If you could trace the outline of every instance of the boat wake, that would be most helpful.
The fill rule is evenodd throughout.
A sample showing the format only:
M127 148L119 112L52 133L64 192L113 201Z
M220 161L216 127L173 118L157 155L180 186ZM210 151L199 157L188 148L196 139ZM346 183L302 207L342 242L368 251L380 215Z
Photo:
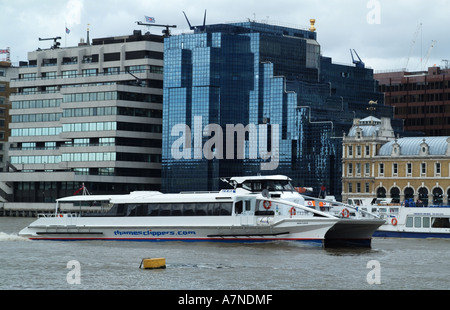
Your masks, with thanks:
M2 232L0 232L0 242L5 241L30 241L30 239L19 236L16 234L10 234Z

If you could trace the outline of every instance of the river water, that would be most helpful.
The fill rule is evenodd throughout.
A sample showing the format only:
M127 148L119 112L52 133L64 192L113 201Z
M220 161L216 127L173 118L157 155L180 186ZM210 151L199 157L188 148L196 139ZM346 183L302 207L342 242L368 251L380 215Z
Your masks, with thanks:
M164 290L354 290L450 290L450 240L436 239L392 239L374 238L371 249L325 249L318 245L282 242L255 244L199 243L168 242L164 243L100 241L73 242L30 241L17 236L18 232L35 219L29 218L0 217L0 290ZM138 268L143 258L166 258L167 268L162 270L146 270Z

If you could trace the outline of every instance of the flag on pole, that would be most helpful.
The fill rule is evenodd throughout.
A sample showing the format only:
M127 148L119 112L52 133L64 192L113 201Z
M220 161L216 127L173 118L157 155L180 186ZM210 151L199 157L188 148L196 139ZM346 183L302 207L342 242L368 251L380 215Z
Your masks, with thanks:
M70 28L69 30L66 26L65 30L66 34L69 34L70 32Z
M81 187L73 194L75 196L79 193L85 189L84 182Z
M151 23L155 23L155 18L153 17L145 16L145 18L146 22Z

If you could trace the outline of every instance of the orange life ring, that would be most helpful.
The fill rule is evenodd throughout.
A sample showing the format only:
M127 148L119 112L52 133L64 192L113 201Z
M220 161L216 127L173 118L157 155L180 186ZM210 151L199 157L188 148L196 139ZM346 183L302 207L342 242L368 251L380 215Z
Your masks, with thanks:
M399 221L395 218L394 217L391 221L391 223L393 226L397 226L398 222Z
M269 210L271 208L272 204L270 201L264 201L263 206L266 210Z
M289 212L291 216L295 216L296 215L296 211L295 207L292 207Z
M347 218L349 218L350 214L349 210L345 208L344 208L341 213L342 217Z

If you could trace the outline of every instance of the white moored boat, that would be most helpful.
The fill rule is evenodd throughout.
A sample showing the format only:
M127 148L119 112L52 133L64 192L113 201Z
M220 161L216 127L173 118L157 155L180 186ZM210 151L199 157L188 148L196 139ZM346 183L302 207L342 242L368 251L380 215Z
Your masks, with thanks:
M266 192L265 196L269 196L273 199L280 199L284 201L289 201L315 209L338 218L338 222L326 233L324 242L326 247L339 246L353 246L370 247L372 239L374 233L385 221L378 216L367 211L359 209L354 206L338 202L334 200L313 198L299 193L292 185L289 177L281 175L265 176L235 177L223 181L228 183L236 189L243 189L254 194Z
M231 189L213 193L192 193L164 194L157 192L134 192L127 195L103 196L86 195L62 198L57 201L55 213L51 215L40 215L38 219L22 230L18 235L37 240L113 240L136 241L212 241L245 242L275 241L277 240L323 242L326 234L339 220L332 215L306 207L295 202L274 198L264 197L262 193L256 194L243 189ZM104 212L83 216L60 211L65 204L83 203L85 205L101 205Z
M392 203L390 199L353 198L349 198L348 202L361 209L366 210L379 215L385 222L373 235L377 237L423 238L450 238L450 206L435 205L425 206L422 204L417 204L412 201L407 201L401 204L397 203Z

